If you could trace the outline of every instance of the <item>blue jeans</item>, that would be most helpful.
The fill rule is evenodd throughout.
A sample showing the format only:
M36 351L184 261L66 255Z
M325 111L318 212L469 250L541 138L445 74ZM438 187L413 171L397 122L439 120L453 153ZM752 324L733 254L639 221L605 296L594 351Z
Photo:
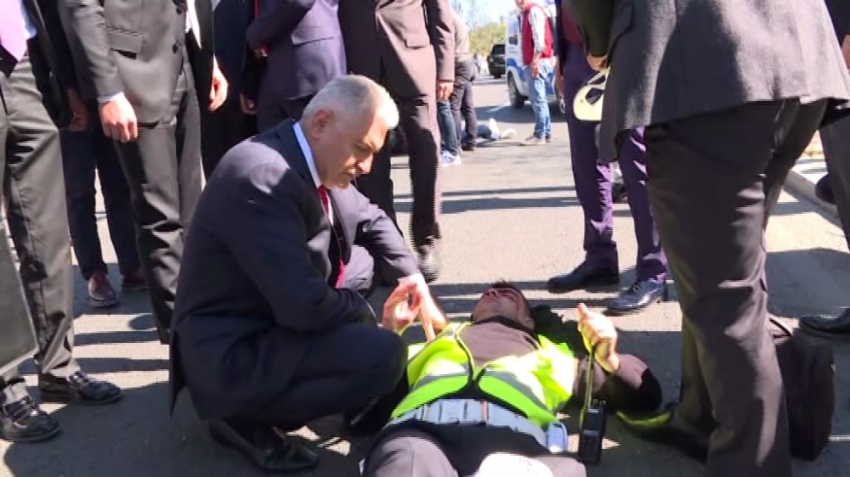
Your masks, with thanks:
M131 207L129 189L122 171L113 141L104 135L96 110L90 110L89 125L85 131L60 131L69 224L74 250L84 279L88 280L97 272L108 272L102 254L95 213L96 209L95 171L99 177L106 211L106 218L112 243L115 250L120 271L124 275L139 268L140 262L136 246L135 229Z
M437 106L437 117L441 140L441 149L455 155L459 154L459 143L457 135L457 128L451 107L449 101L438 101Z
M551 136L551 122L549 106L546 90L546 83L549 76L553 70L553 66L550 59L539 61L539 73L536 78L531 76L530 67L525 67L525 72L527 79L527 87L529 100L535 115L534 137L543 138Z

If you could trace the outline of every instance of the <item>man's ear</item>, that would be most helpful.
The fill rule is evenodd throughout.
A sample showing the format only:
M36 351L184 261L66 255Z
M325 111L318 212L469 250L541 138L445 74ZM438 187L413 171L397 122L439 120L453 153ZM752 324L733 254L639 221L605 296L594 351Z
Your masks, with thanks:
M324 133L326 130L332 123L334 116L332 111L320 109L312 116L309 126L309 134L314 138Z

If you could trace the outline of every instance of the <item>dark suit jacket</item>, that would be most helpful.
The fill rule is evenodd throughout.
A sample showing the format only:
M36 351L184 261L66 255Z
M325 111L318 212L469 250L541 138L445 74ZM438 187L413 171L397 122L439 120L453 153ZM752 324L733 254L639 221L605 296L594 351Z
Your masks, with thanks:
M253 0L213 0L214 48L216 58L221 69L229 84L228 94L229 98L237 98L243 90L242 74L246 64L246 56L247 44L245 38L247 28L253 8Z
M384 81L393 94L407 98L428 94L436 94L436 80L454 81L454 39L451 27L451 15L448 0L351 0L341 2L339 8L340 23L344 37L349 72L366 76L377 81Z
M337 250L347 262L354 244L360 245L398 278L419 272L415 260L392 221L353 187L331 190L337 234L342 237L339 250L330 246L334 238L307 165L293 131L293 123L288 120L270 130L237 145L226 154L211 177L201 197L185 245L176 299L172 349L172 384L175 397L186 381L200 417L235 415L263 405L285 390L307 348L304 336L328 331L344 323L375 319L368 304L357 291L334 288L336 255L329 256L329 249Z
M850 3L846 0L826 0L826 4L832 20L839 42L843 42L844 37L850 34Z
M264 76L270 83L261 89L272 97L258 99L262 101L282 101L306 97L315 94L331 80L346 73L346 61L342 35L338 19L338 0L260 0L260 12L247 29L247 41L252 50L265 46L269 54L265 60Z
M570 0L577 13L577 22L584 33L588 50L597 54L607 52L611 68L607 83L600 135L600 153L603 160L616 158L615 136L621 131L737 107L754 102L799 98L804 102L833 98L831 109L850 99L850 80L823 0Z
M133 106L139 122L150 124L159 122L171 104L183 63L184 46L188 48L194 71L199 78L197 89L202 96L204 90L208 94L211 75L212 24L210 0L196 0L196 10L201 29L202 40L211 45L199 54L196 47L185 43L196 41L185 34L187 4L182 0L158 0L132 1L106 0L57 0L78 71L80 91L85 98L106 97L122 91ZM201 103L202 108L208 100Z
M67 125L70 120L70 111L68 102L67 89L74 84L73 64L69 60L69 49L60 24L55 2L48 0L23 0L23 4L36 32L36 38L29 43L29 55L38 88L43 96L43 103L54 122L60 127ZM16 63L14 59L0 48L0 73L9 75Z

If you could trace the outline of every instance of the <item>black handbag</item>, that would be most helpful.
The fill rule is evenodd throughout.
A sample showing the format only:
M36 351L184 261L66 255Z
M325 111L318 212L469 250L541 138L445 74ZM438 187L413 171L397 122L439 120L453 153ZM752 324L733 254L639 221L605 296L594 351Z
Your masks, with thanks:
M0 311L0 370L1 375L16 367L23 361L33 356L37 349L37 344L35 332L28 308L23 293L22 285L11 252L5 230L0 216Z
M769 321L776 329L772 330L778 360L784 384L789 422L791 454L804 460L814 460L821 453L828 443L832 428L833 413L835 404L834 391L835 365L831 346L813 341L804 336L794 332L787 326L771 316Z

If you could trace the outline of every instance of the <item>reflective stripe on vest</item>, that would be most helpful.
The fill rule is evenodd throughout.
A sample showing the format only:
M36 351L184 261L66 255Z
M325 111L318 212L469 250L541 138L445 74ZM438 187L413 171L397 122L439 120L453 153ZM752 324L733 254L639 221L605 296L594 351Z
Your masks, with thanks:
M571 396L572 383L575 378L575 360L567 347L553 344L543 337L539 337L541 346L539 350L523 356L507 356L487 363L481 368L473 369L472 361L459 337L459 333L466 325L464 324L447 330L410 360L408 371L409 393L391 414L394 418L446 396L450 396L466 387L471 380L477 380L478 387L483 393L495 397L521 411L534 423L543 426L557 420L555 413Z

